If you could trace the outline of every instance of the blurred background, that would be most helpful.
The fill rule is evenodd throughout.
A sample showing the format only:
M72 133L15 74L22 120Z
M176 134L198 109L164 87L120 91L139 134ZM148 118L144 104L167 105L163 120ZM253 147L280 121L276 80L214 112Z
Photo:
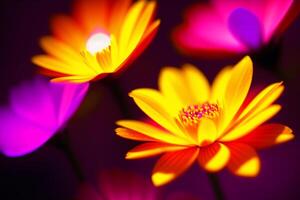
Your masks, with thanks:
M283 35L283 43L280 61L280 70L288 77L284 82L286 89L279 102L283 107L282 111L271 121L280 122L289 126L293 129L296 136L293 141L259 152L262 162L262 169L260 175L254 179L241 178L234 176L225 170L218 174L227 199L262 199L266 200L283 199L295 200L300 198L300 140L298 136L300 130L299 115L300 89L299 85L300 65L300 20L298 17ZM149 181L155 159L128 161L124 159L125 153L136 144L118 137L114 134L115 121L124 118L109 90L100 82L92 84L89 92L81 107L68 125L71 136L71 146L79 162L88 183L97 184L97 176L102 170L113 169L126 169L144 176ZM37 69L30 61L31 56L42 52L38 44L39 37L49 34L49 18L58 13L70 13L72 0L1 0L0 13L1 17L0 48L1 71L0 76L0 102L2 106L7 103L10 88L34 77ZM23 199L36 200L64 200L73 199L77 192L80 185L64 153L51 146L51 141L34 152L21 158L8 158L0 155L0 199L7 200ZM237 62L241 57L219 60L201 60L181 55L174 47L170 39L172 29L181 22L184 9L194 3L200 2L200 0L158 0L158 16L162 22L157 35L150 46L146 50L120 77L119 81L125 94L136 88L145 87L157 88L157 77L162 66L170 65L178 67L185 63L192 63L204 72L211 82L216 74L223 66ZM170 184L159 189L165 196L174 191L188 193L202 200L213 200L214 196L205 172L196 165L192 169ZM254 78L253 85L259 87L283 79L272 72L256 66L254 70ZM134 105L132 100L128 97L127 99L132 116L136 118L143 117L143 113Z

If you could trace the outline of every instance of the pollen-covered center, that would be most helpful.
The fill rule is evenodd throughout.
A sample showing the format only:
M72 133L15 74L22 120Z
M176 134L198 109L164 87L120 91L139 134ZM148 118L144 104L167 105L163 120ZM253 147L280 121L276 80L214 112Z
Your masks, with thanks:
M198 125L200 121L203 117L211 119L214 119L219 113L219 108L217 104L203 103L204 104L194 105L190 105L182 109L179 114L179 117L182 123L187 126L191 126Z
M100 52L105 49L109 47L111 43L109 35L108 35L104 33L99 32L99 33L94 34L90 36L90 37L87 41L86 45L86 49L92 54L97 54L95 53Z

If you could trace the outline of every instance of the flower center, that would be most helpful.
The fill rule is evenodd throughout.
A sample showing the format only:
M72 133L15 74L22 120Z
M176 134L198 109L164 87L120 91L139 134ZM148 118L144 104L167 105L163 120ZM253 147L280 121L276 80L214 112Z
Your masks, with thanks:
M87 39L86 48L91 54L97 54L95 53L100 52L106 48L110 46L111 43L109 35L108 35L104 33L99 32L90 36L88 40Z
M204 104L196 105L190 105L182 109L179 114L179 117L182 123L187 126L191 126L198 125L202 117L213 119L218 116L219 112L219 108L217 104L203 103Z

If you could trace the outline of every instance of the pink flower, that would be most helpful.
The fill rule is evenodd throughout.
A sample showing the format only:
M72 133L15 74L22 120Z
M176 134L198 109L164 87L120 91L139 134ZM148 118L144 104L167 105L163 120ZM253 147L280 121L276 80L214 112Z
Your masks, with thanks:
M192 6L186 13L184 23L175 29L173 35L173 39L176 46L185 53L199 56L222 57L234 54L244 53L258 49L280 35L287 26L298 13L298 5L292 0L212 0L210 4L200 4Z
M103 171L98 178L98 181L95 186L86 183L82 185L78 193L76 200L167 200L199 200L199 198L194 197L187 193L174 191L170 194L165 195L151 184L151 182L140 176L138 174L122 170L112 170L108 171Z
M142 177L130 172L123 171L119 171L115 170L116 171L107 171L100 174L96 188L90 185L86 184L82 186L79 192L77 200L157 200L157 191L155 187L151 183L147 181Z
M41 146L50 138L61 129L76 110L84 97L88 88L88 84L64 84L52 83L45 79L37 78L32 81L23 83L11 91L9 106L0 108L0 152L10 157L22 156L35 150Z

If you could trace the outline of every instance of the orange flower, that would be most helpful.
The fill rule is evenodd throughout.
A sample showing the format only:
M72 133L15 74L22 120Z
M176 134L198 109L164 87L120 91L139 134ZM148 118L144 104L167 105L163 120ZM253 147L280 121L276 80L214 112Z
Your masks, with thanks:
M211 87L203 74L196 68L190 65L184 65L181 70L171 67L164 68L159 77L159 91L153 89L143 88L132 91L130 95L141 110L157 123L159 127L145 122L130 120L124 120L116 122L120 127L116 129L116 133L120 136L128 139L146 142L131 150L126 154L126 159L136 159L163 154L154 167L152 178L153 183L158 186L168 183L184 172L197 160L201 167L210 172L217 172L226 167L234 174L239 176L252 177L256 176L260 170L260 160L255 149L264 148L290 140L294 137L290 128L281 124L263 124L280 110L281 106L273 103L281 94L284 88L281 82L272 84L264 89L248 103L244 103L251 84L253 71L252 62L248 56L233 67L226 67L218 74Z
M153 15L157 4L153 1L140 0L131 5L131 0L78 0L75 5L73 16L56 16L52 22L52 26L53 36L46 36L42 38L40 44L48 55L39 55L32 58L33 63L43 68L47 75L54 77L53 81L57 81L84 82L100 78L109 73L114 73L125 67L143 51L153 38L160 23L159 19L153 22Z

